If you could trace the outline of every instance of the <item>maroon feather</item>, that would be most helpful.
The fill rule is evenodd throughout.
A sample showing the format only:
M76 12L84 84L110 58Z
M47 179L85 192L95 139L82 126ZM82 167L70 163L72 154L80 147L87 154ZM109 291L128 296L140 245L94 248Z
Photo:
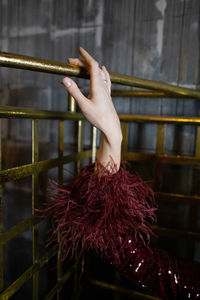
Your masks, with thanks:
M54 182L51 184L51 192L49 196L51 202L47 204L47 208L42 211L43 216L52 216L52 229L49 243L56 240L59 231L61 238L60 243L63 259L73 257L75 249L80 249L80 255L83 255L85 251L91 248L106 258L111 259L116 263L120 263L120 261L127 250L127 240L132 239L135 241L142 239L144 243L148 244L152 232L151 223L155 221L155 205L153 191L139 176L132 174L122 166L116 173L116 166L113 162L106 166L104 166L98 161L94 172L94 164L89 165L84 167L81 172L71 185L60 185Z

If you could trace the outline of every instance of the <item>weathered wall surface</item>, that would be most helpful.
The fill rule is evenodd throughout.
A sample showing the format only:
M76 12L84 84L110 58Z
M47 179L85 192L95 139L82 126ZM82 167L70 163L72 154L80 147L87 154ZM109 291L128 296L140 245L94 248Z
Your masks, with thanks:
M200 89L200 0L192 0L73 0L0 0L0 51L10 52L65 62L68 57L76 57L80 46L86 48L101 64L105 64L110 71L117 72L140 77ZM62 111L67 109L67 97L63 87L59 84L62 77L29 71L0 68L0 105L5 105ZM120 113L200 116L200 104L198 100L188 99L128 99L114 99L115 106ZM7 168L31 162L31 120L3 120L3 167ZM4 188L4 229L8 228L27 217L31 215L31 180L23 180L6 184ZM191 126L184 126L178 129L174 126L168 126L167 130L165 147L166 153L181 153L187 155L194 154L195 144L195 129ZM5 254L7 269L7 284L16 278L22 270L21 263L18 259L11 261L12 248L15 247L16 257L20 257L21 253L17 246L23 241L23 249L26 249L27 265L31 265L31 234L26 232L15 242L10 242L5 248ZM141 126L131 125L129 132L129 150L154 152L156 145L156 125ZM57 157L58 122L54 121L39 121L40 145L40 159ZM190 207L186 205L180 205L176 208L172 205L162 206L159 212L159 221L161 225L183 229L188 229L190 216ZM162 190L172 192L176 191L190 193L192 187L191 178L193 170L189 168L176 167L164 169L166 178L176 178L176 181L166 179ZM66 153L76 142L76 131L72 122L66 122L65 147ZM187 257L187 249L185 241L181 244L174 244L173 252L182 257ZM84 91L88 91L88 82L83 80L76 80ZM151 168L140 167L147 178L151 178ZM90 140L89 125L85 137L85 146L89 146ZM196 244L194 258L199 260L200 245ZM19 272L13 275L13 263L18 266ZM41 175L41 190L45 189L45 181ZM200 220L196 225L196 230L200 229Z

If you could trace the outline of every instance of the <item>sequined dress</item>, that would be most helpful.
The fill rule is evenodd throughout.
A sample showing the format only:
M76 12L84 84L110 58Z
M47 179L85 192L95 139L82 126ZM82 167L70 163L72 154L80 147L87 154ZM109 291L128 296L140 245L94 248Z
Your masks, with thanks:
M150 247L150 239L153 234L151 226L156 220L155 213L156 210L153 190L138 176L130 173L125 164L121 166L118 172L115 172L115 165L105 167L98 163L96 164L98 172L94 173L94 164L89 165L84 167L76 179L69 185L61 185L53 183L51 187L51 191L48 196L51 200L42 212L43 215L52 217L52 231L49 239L49 243L56 241L58 230L61 235L60 247L64 259L72 258L76 249L80 249L80 256L84 257L85 250L94 249L96 253L110 262L125 276L131 280L137 285L146 291L167 300L178 299L200 299L200 269L198 265L178 260L163 250L156 248Z

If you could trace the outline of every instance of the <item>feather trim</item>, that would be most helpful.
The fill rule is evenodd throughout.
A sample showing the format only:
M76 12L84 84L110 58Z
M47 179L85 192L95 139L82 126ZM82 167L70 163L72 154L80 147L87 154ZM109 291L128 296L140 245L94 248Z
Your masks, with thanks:
M109 166L103 166L100 162L96 162L94 171L94 164L88 165L83 168L81 172L71 185L60 185L55 182L51 182L51 192L48 196L52 200L42 212L43 216L52 216L52 228L49 243L55 241L59 231L61 236L60 245L63 259L68 259L72 258L76 249L80 249L80 255L91 248L104 257L109 259L118 264L124 256L127 249L127 242L132 238L135 242L139 239L148 244L152 231L150 224L155 221L155 204L153 190L139 176L132 174L121 165L119 171L115 172L117 166L111 161Z

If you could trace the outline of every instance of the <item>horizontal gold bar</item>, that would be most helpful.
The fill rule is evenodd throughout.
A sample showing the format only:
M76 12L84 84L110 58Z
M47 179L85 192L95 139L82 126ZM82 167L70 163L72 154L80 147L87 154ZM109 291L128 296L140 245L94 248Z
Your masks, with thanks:
M87 157L91 157L91 150L87 150L82 152L70 154L61 158L58 158L42 161L37 162L33 164L29 164L1 171L0 172L0 183L2 183L13 180L17 180L31 175L35 173L39 173L58 166L64 164L86 158Z
M38 110L26 108L21 108L2 106L0 108L0 118L18 118L41 119L46 119L69 120L84 120L83 114L79 113L64 112L54 111ZM180 117L163 116L145 115L125 115L119 114L120 120L125 122L152 123L164 123L177 124L181 124L200 125L200 118L190 117L184 117L186 116Z
M169 228L161 227L157 225L155 225L154 224L153 229L159 236L173 237L178 238L187 238L196 240L200 240L200 233L198 232L194 232L182 230L173 229Z
M97 286L104 289L110 290L116 293L118 293L129 296L129 297L133 297L134 299L149 300L161 300L161 298L156 297L139 292L133 290L127 289L113 285L109 284L110 283L103 282L96 280L90 280L89 283L93 285Z
M12 53L0 52L0 65L3 66L29 70L56 74L72 76L85 78L89 78L89 74L81 68L77 68L76 66L58 62L50 60L36 58ZM133 86L147 89L156 90L172 93L179 95L188 96L194 98L200 99L200 92L196 90L180 87L165 83L148 80L143 79L132 76L126 75L110 72L110 78L113 83L117 83L123 85Z
M44 300L51 300L55 295L58 289L59 290L62 286L72 275L74 271L74 266L72 266L69 271L68 271L63 275L59 281L50 291L45 297Z
M129 91L117 90L112 90L111 92L111 96L114 97L118 97L123 98L121 97L138 98L174 98L180 98L187 97L184 95L177 95L164 92L158 91L132 91L134 90Z
M2 245L9 241L10 240L14 238L18 235L25 231L34 225L42 221L44 219L42 218L31 217L27 219L26 219L12 227L6 231L1 233L0 236L0 245Z
M198 158L191 156L172 155L160 154L161 155L147 153L135 152L125 152L127 153L123 153L123 159L135 161L146 161L157 162L159 161L164 164L186 165L191 165L200 166L200 161Z
M21 118L26 119L24 118L33 119L47 119L66 120L75 120L73 121L80 120L84 120L84 116L80 113L62 112L58 111L38 110L26 108L19 108L8 106L1 106L0 109L0 118Z
M174 124L187 125L185 124L192 125L200 125L200 118L192 117L188 117L182 116L184 117L171 116L167 116L139 115L125 115L119 114L119 117L121 121L128 122L147 123L151 123Z
M38 262L34 264L28 269L14 282L5 290L0 294L0 299L2 300L6 300L8 299L21 288L23 284L29 280L33 275L33 274L41 269L44 265L48 263L51 258L56 255L58 248L58 247L56 244L55 246L51 248L48 252L46 252Z
M122 85L138 87L141 88L154 90L167 92L168 93L172 93L176 95L186 96L188 97L200 99L200 93L199 91L181 87L173 85L155 81L143 79L136 77L117 73L109 72L111 80L113 83L117 83Z
M156 195L157 195L159 200L164 201L174 202L183 203L191 204L200 205L200 196L192 195L177 194L171 193L157 192Z

